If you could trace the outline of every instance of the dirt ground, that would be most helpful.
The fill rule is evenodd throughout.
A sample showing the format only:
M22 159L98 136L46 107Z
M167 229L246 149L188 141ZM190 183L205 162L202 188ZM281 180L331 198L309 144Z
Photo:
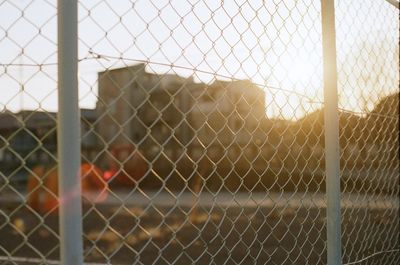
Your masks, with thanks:
M84 234L84 250L85 262L115 264L326 264L326 226L325 209L314 207L260 207L214 206L210 207L199 206L195 210L185 206L135 206L99 205L92 207L85 205L83 222ZM27 209L23 204L9 203L0 205L0 256L25 257L54 260L59 259L58 220L56 216L45 216L42 223L40 216ZM343 213L342 234L344 263L358 260L382 250L391 250L399 247L399 212L391 210L358 208L360 209L346 209ZM395 251L376 255L366 261L358 264L399 264L400 253ZM34 264L20 261L14 263L3 258L0 264Z

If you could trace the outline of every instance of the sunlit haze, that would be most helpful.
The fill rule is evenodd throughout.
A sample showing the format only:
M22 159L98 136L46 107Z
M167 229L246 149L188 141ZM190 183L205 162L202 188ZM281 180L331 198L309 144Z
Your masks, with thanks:
M150 2L142 1L135 2L133 10L131 1L113 1L113 5L102 1L82 1L79 6L79 75L80 107L94 108L97 100L97 72L135 64L143 61L148 62L147 71L161 74L174 73L183 76L193 76L197 82L210 82L216 79L249 79L266 91L266 115L291 119L300 118L307 112L321 108L323 95L322 74L321 20L319 1L306 0L302 1L282 1L276 4L272 1L234 1L206 3L190 1L164 6L163 1ZM0 77L0 109L17 111L21 109L42 109L53 111L57 110L57 84L56 1L15 1L12 6L9 2L0 2L0 51L1 72ZM341 107L356 112L363 112L372 108L376 100L397 90L399 77L398 71L393 71L399 65L398 46L398 14L394 7L382 4L378 1L337 1L336 15L340 100ZM370 69L368 77L364 75L363 68ZM359 102L367 93L369 101ZM375 21L378 16L385 19ZM24 10L23 17L20 10Z

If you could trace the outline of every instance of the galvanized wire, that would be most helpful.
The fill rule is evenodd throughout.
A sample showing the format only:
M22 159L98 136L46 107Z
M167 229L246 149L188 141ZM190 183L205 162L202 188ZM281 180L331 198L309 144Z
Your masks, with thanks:
M353 201L368 201L371 205L382 198L397 197L399 193L399 186L394 183L399 183L399 136L399 72L392 69L398 69L399 61L399 49L396 43L399 37L398 10L384 1L337 1L336 8L336 19L338 27L337 41L338 45L339 81L341 104L343 110L342 133L340 138L342 178L342 189L346 192L359 194ZM380 263L394 264L400 261L399 251L392 251L399 248L398 236L399 232L399 201L394 201L377 212L371 209L345 208L342 213L342 225L343 263L354 264L371 264ZM354 225L346 224L347 220L351 220Z
M294 1L99 1L79 1L79 102L81 109L81 141L84 262L94 264L326 264L326 222L324 132L322 63L321 8L319 1L304 0ZM342 204L342 262L348 264L367 263L398 264L399 203L398 116L398 25L396 9L384 1L336 1L336 14ZM56 137L57 109L56 100L57 74L56 5L54 1L4 1L0 3L0 49L8 52L0 54L0 109L0 264L31 262L42 264L57 264L60 238L58 230L56 173L58 162Z

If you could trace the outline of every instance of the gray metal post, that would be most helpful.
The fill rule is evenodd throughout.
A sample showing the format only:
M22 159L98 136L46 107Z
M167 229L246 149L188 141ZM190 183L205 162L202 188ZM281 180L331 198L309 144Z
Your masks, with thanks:
M337 75L336 54L335 20L334 7L334 0L321 0L322 34L323 56L324 80L324 113L325 145L326 175L327 214L327 265L336 265L341 264L341 224L340 201L340 159L338 107Z
M77 45L78 41L77 28L77 0L58 0L58 102L59 106L57 136L58 134L58 153L59 165L58 170L60 207L59 211L60 223L60 240L61 264L68 265L78 265L83 263L82 232L82 222L80 168L80 115L78 103L78 87L77 72L78 64L77 53L78 49Z

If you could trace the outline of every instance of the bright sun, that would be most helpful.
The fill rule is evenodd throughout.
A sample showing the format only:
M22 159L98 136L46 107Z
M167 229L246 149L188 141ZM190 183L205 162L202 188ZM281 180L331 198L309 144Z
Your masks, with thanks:
M306 62L297 61L292 64L293 65L288 66L289 72L290 72L290 76L289 77L294 84L298 83L302 84L305 84L309 82L312 77L314 72L314 68L313 67L310 63Z
M312 104L309 99L314 99L322 95L322 75L321 64L312 60L306 56L300 56L294 59L289 56L282 56L280 62L280 67L276 68L274 72L274 76L278 82L278 87L285 91L280 91L274 92L275 95L272 103L275 107L274 114L277 114L282 117L288 119L297 119L303 116L304 114L307 103Z

